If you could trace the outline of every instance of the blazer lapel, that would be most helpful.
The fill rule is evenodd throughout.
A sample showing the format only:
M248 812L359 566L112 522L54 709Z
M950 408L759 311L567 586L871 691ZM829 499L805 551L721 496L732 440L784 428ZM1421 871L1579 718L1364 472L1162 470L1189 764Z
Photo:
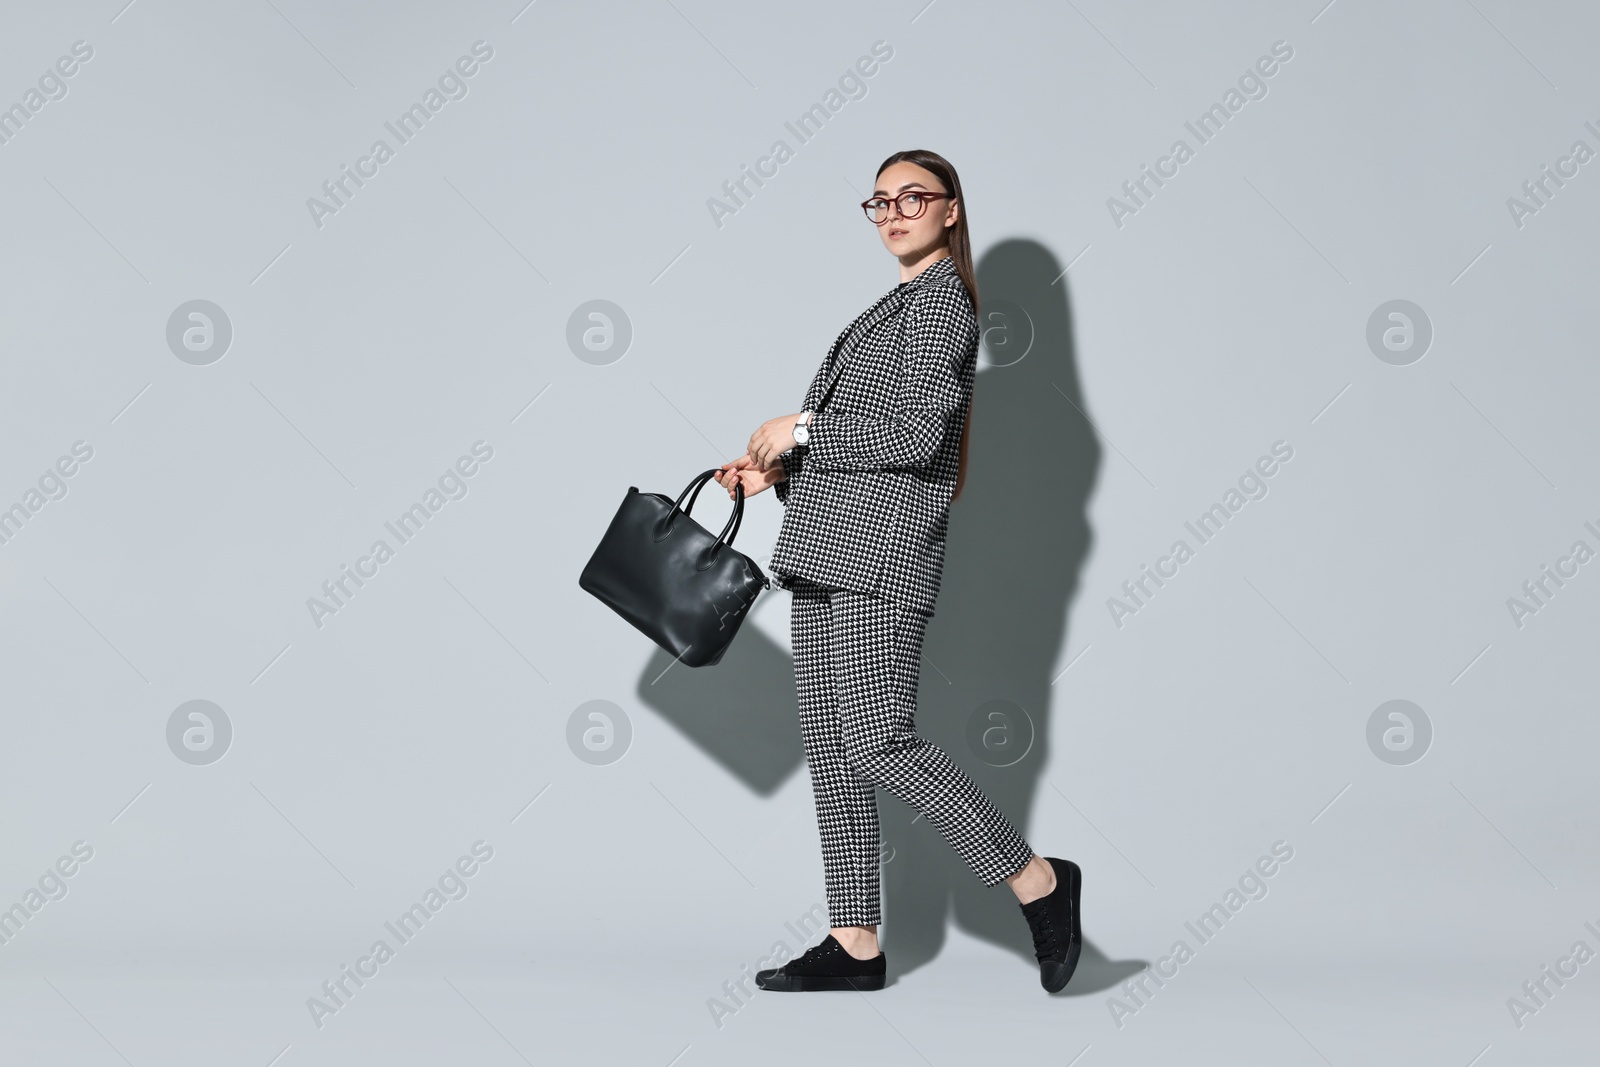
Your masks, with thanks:
M818 403L858 349L860 340L886 318L899 312L903 304L905 287L897 286L864 313L840 334L831 351L823 373L819 378L819 384L807 398L808 410ZM851 344L845 344L847 338L852 340Z
M926 268L909 282L897 285L841 332L830 351L829 358L818 374L806 396L805 409L814 410L835 380L858 349L860 340L887 317L900 312L912 289L936 282L947 276L956 274L954 262L948 255ZM847 346L846 339L853 339Z

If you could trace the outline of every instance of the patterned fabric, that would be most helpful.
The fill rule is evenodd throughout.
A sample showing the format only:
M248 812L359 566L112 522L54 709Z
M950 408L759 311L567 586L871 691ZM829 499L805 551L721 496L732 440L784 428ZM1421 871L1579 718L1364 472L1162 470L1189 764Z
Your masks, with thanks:
M978 326L970 298L951 258L945 257L885 294L843 331L809 387L801 410L814 410L831 382L839 380L826 406L811 418L809 443L780 454L788 479L773 486L785 513L769 565L776 585L789 589L791 576L874 594L932 617L942 577L949 509L958 472L960 440L976 375Z
M797 578L793 582L791 634L802 734L820 833L831 926L874 925L881 922L879 832L876 787L883 787L922 813L988 887L1025 867L1034 853L1029 844L942 749L914 733L922 643L928 616L890 601L857 591L825 587Z

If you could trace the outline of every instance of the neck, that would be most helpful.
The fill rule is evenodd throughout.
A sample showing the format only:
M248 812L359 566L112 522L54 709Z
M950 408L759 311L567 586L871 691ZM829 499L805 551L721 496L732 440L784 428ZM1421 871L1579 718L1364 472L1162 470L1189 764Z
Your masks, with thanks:
M901 282L906 282L913 279L929 266L942 259L949 258L949 246L940 246L924 252L915 254L900 259Z

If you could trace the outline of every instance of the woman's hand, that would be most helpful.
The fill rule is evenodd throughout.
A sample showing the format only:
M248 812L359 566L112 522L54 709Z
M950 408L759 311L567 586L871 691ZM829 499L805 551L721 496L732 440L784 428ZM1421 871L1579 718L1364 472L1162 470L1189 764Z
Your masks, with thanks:
M796 442L793 436L793 429L804 413L797 413L773 418L763 423L752 436L747 447L747 455L756 467L765 472L781 465L778 455L795 447Z
M781 463L771 470L762 470L754 466L750 454L745 455L727 463L720 468L723 473L714 476L716 481L727 489L730 499L736 499L735 486L742 483L745 497L752 496L780 481L786 480L786 473Z

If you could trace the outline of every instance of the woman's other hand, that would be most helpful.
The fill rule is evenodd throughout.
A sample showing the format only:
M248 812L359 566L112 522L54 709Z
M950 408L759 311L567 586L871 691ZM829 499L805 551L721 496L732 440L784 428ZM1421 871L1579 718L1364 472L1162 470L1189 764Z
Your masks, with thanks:
M728 491L730 499L736 499L735 487L742 483L745 497L750 497L786 478L786 472L781 464L770 470L762 470L754 465L749 453L723 465L714 479Z
M775 417L763 423L752 436L747 446L747 456L760 470L781 469L779 454L795 447L796 443L793 434L794 427L804 413L797 413Z

